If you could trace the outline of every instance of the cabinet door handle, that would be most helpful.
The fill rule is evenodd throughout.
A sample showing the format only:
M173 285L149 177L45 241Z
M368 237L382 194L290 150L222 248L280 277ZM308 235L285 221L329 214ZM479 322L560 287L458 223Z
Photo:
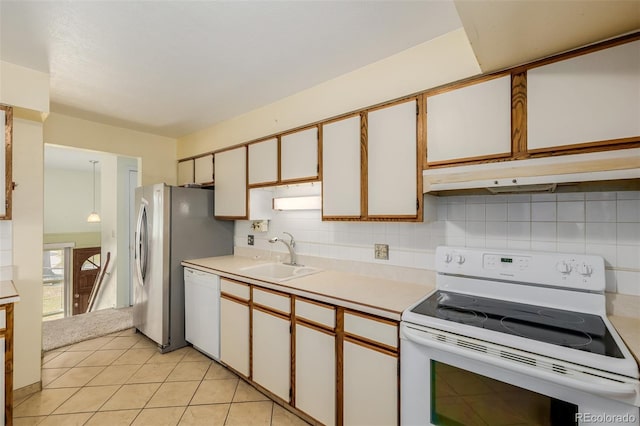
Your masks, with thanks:
M80 295L77 293L75 295L74 293L74 298L79 298Z

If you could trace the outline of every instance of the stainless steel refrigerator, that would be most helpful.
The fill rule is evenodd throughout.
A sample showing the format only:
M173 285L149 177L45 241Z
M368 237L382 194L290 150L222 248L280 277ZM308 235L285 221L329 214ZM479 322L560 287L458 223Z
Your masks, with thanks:
M157 343L161 352L168 352L185 346L184 282L181 260L233 254L234 221L219 221L214 218L214 202L213 191L207 189L175 187L161 184L136 188L135 193L136 217L136 230L134 236L134 259L132 283L134 287L133 321L136 329Z

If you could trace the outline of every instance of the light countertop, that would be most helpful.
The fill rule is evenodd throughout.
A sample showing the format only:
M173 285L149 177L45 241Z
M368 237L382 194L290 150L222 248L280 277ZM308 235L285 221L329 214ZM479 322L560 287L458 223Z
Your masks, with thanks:
M238 279L261 286L364 312L399 321L404 310L431 292L435 287L435 282L432 286L390 280L331 270L327 270L277 283L250 277L240 269L267 262L239 256L224 256L190 260L181 263L185 266L208 272L212 272L226 277Z
M608 316L609 320L614 326L638 363L640 363L640 318L625 317L617 316Z
M18 293L12 281L0 281L0 305L5 304L17 302L20 300Z
M212 272L229 278L233 278L265 287L361 311L395 320L400 320L402 312L407 308L435 289L435 283L427 285L396 281L331 270L326 270L313 274L277 283L249 277L242 268L269 262L241 256L224 256L183 261L183 265L207 272ZM608 317L636 359L640 364L640 318L617 316Z

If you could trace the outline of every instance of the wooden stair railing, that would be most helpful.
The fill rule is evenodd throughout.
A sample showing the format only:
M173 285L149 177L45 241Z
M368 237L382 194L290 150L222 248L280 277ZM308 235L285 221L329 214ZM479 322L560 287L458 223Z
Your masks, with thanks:
M107 269L109 265L111 255L110 252L107 252L106 259L103 265L101 265L100 271L97 276L91 291L86 312L90 312L94 306L95 300L105 277Z

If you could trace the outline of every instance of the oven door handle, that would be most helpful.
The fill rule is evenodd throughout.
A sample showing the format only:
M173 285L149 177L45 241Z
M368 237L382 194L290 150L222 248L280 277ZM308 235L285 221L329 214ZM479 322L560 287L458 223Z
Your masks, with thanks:
M554 383L594 394L606 395L629 396L635 395L640 387L637 383L625 383L599 378L595 376L590 377L588 381L568 377L557 374L551 373L545 370L530 367L513 363L506 360L484 355L480 353L426 338L422 336L422 332L405 326L402 330L404 336L409 340L419 344L455 354L481 362L520 373L530 375L547 380Z

